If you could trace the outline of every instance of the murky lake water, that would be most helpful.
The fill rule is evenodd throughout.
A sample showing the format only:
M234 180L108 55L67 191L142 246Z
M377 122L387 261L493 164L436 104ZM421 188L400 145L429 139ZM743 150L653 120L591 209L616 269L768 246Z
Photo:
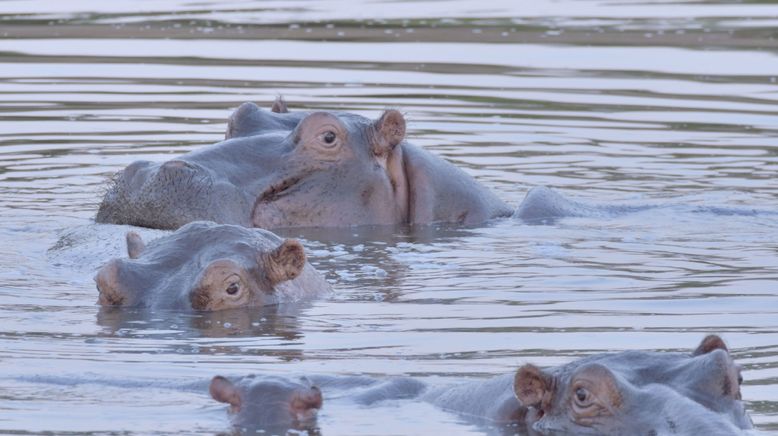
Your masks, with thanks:
M214 374L408 374L436 381L484 377L513 371L520 364L555 365L590 353L631 349L689 350L707 333L721 333L746 371L743 395L759 428L778 431L778 220L768 215L730 216L692 212L689 204L778 211L778 7L764 2L496 1L375 2L359 6L347 1L40 1L0 2L0 396L0 433L209 433L229 431L226 408L209 398L205 384ZM163 160L221 139L231 110L245 100L267 105L280 93L293 109L340 109L375 117L386 107L400 107L407 115L411 140L459 165L515 206L531 186L548 185L573 198L598 203L659 203L679 206L608 219L567 219L545 226L502 220L479 228L373 229L285 233L302 238L314 263L338 289L334 297L302 306L200 315L100 311L95 304L94 268L118 252L124 228L91 225L108 176L136 159ZM319 421L324 434L482 434L491 431L426 405L409 401L362 409L335 397L327 400Z

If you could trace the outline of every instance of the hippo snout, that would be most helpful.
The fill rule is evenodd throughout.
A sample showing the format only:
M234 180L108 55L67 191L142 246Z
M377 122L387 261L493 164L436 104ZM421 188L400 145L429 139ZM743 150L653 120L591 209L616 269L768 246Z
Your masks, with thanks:
M137 189L141 187L145 178L145 174L149 167L153 166L153 162L142 160L133 162L118 174L118 179L115 183L125 185L127 190Z
M119 259L114 259L101 268L95 277L95 280L99 294L98 300L98 304L105 306L119 306L127 304L129 295L126 291L121 288L119 277L120 263Z
M214 182L209 172L197 164L179 160L173 160L159 164L143 161L134 162L114 179L114 185L104 198L97 215L97 222L124 224L163 229L175 229L189 222L199 219L206 219L216 221L218 217L213 215L215 209L212 197ZM144 213L153 209L153 214Z

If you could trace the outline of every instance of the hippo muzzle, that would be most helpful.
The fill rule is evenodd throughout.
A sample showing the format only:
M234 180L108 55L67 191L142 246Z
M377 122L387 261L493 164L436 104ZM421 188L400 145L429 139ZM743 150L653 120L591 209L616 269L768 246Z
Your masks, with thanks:
M212 211L218 211L214 204L214 181L208 171L199 165L181 160L173 160L160 164L145 161L140 161L133 163L115 177L114 184L107 194L98 211L97 222L116 222L112 217L121 217L126 224L164 229L175 229L200 217L206 216L217 222L218 218ZM149 214L149 209L155 213Z
M137 296L135 292L122 284L127 281L122 275L121 260L115 258L100 269L94 279L99 293L98 300L99 304L105 306L132 306L136 304Z

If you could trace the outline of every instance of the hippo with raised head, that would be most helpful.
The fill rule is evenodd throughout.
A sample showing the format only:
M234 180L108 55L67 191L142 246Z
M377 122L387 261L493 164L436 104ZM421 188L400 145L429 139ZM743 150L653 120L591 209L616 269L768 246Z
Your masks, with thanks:
M493 426L497 424L511 435L519 431L533 436L542 435L639 435L728 436L745 434L753 425L741 399L740 386L742 379L739 366L735 364L721 338L711 334L691 353L674 353L643 351L631 351L593 355L545 371L529 364L520 367L517 372L486 380L431 387L414 378L397 378L381 381L367 377L311 377L323 389L337 391L338 398L347 398L360 405L371 405L382 401L414 398L463 415L476 422ZM275 398L288 399L289 395L277 397L274 390L256 389L250 392L242 390L241 401L268 402ZM253 419L254 425L261 424L259 419Z
M331 291L331 287L307 261L302 245L297 240L283 239L268 231L206 222L193 222L168 235L154 240L146 246L136 232L127 233L128 259L114 259L100 269L95 278L99 294L98 303L104 306L116 306L185 309L207 311L252 306L261 306L299 300Z
M225 141L183 155L163 163L136 161L117 174L97 213L96 222L132 225L173 230L191 221L202 220L260 228L305 227L343 227L357 225L424 224L439 222L478 224L492 218L511 216L512 210L491 192L457 167L405 140L406 124L403 115L396 110L387 110L376 120L345 112L289 112L280 98L268 112L251 103L244 103L230 116Z

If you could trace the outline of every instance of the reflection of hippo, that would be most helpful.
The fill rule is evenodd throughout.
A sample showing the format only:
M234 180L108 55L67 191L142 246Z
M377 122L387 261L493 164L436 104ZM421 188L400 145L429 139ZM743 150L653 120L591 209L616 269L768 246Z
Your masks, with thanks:
M129 259L114 259L102 267L95 278L100 295L98 301L102 305L160 308L189 308L197 310L215 310L239 307L268 305L286 301L295 301L330 290L330 286L307 262L302 244L294 240L283 240L269 231L195 221L172 234L153 241L146 248L137 233L127 233Z
M548 370L541 370L532 365L523 365L516 373L481 381L472 381L452 386L426 387L417 379L401 378L381 382L363 377L342 377L341 383L312 378L326 393L347 386L346 393L338 392L338 397L347 397L358 404L367 405L390 399L416 398L485 423L503 425L512 434L519 430L535 435L737 435L753 426L741 400L740 387L742 380L739 367L732 360L723 341L717 336L712 335L705 338L692 354L636 351L594 355ZM269 403L274 391L252 391L251 397Z
M104 198L96 218L97 222L134 225L172 230L191 221L203 220L265 228L294 227L338 227L351 225L447 222L476 224L492 218L511 216L512 210L488 190L455 166L421 148L405 142L405 120L400 112L388 109L378 120L372 121L358 115L342 112L289 112L279 99L271 112L262 110L252 103L244 103L230 118L225 141L160 164L143 161L134 162L116 176L114 184Z
M248 337L252 338L265 337L271 339L276 338L280 341L298 340L303 337L300 327L299 317L303 311L311 307L311 301L302 301L298 303L289 303L256 307L246 307L194 313L187 311L141 308L128 308L120 306L105 306L100 308L96 315L97 324L104 328L102 334L112 336L138 335L145 336L151 331L170 330L176 330L170 334L182 339L201 338ZM287 359L286 351L290 352L288 360L294 359L299 360L301 355L298 349L283 349L267 348L268 353ZM245 351L241 343L232 352ZM178 342L170 346L179 347ZM209 347L199 347L204 351Z

